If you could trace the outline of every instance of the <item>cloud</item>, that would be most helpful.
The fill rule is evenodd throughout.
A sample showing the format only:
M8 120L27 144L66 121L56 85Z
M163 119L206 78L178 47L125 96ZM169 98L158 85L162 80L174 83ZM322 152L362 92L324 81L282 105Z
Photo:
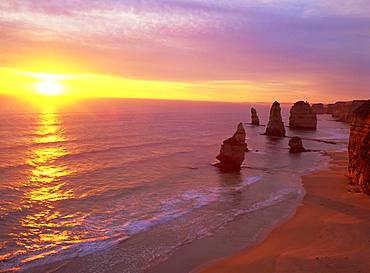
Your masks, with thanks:
M113 74L131 78L190 81L257 80L264 81L290 78L293 80L310 81L313 88L323 88L342 95L354 89L361 96L366 96L370 85L368 75L370 71L370 2L365 0L335 1L314 0L310 1L296 0L237 0L233 1L179 0L125 1L111 0L99 1L95 0L39 1L14 1L5 0L0 3L0 33L5 40L0 46L0 60L10 64L20 58L30 59L35 56L42 57L45 51L62 59L66 57L76 62L82 67L97 73Z

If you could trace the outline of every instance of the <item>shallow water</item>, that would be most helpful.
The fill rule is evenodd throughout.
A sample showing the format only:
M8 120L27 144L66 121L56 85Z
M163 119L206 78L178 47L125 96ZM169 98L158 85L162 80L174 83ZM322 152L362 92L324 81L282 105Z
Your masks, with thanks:
M237 174L221 173L211 165L219 150L221 142L232 135L239 121L249 122L250 104L123 100L91 100L72 105L55 106L49 104L35 108L19 107L2 107L0 118L0 270L16 270L76 256L81 256L108 248L120 242L127 248L121 258L127 262L123 272L141 272L159 259L166 258L173 249L198 238L211 235L238 215L245 214L288 200L294 200L298 203L304 192L299 179L301 175L326 166L328 160L318 152L290 155L287 148L288 138L276 140L260 135L266 128L246 125L248 146L252 151L248 153L241 172ZM318 130L314 132L287 130L287 134L306 137L341 141L335 145L311 141L303 141L306 148L325 151L345 149L348 136L348 125L334 121L327 114L319 117ZM254 105L258 112L262 123L266 124L270 105ZM151 238L136 237L148 229L152 231ZM288 108L283 105L283 116L287 126ZM136 236L135 245L129 241ZM286 207L287 211L292 209L291 205Z

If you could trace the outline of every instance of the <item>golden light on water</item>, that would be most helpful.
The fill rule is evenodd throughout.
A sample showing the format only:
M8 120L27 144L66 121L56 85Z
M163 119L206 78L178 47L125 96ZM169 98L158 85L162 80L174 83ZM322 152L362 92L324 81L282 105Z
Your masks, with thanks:
M24 231L14 235L17 244L28 251L34 254L22 260L23 264L46 256L55 253L59 250L68 248L74 243L80 240L80 234L73 234L68 228L79 226L81 222L79 215L60 211L55 202L68 199L74 198L74 193L72 189L68 189L62 178L75 172L71 167L58 162L62 157L70 154L63 142L67 140L62 128L58 113L49 106L40 114L39 121L39 126L34 133L36 136L34 140L35 145L30 152L27 162L32 167L28 178L23 185L27 190L25 193L26 202L25 207L30 208L33 212L21 218L19 222ZM64 229L63 233L60 229Z

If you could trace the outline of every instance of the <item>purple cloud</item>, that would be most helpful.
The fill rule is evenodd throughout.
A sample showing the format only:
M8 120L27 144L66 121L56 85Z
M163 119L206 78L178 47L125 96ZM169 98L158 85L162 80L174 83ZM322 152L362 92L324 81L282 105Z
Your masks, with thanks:
M67 54L79 57L80 62L100 73L114 74L126 77L150 79L195 81L204 80L278 80L279 78L309 81L318 88L326 89L335 94L344 95L354 91L360 98L368 96L370 81L368 76L370 72L370 2L362 0L342 1L294 1L290 0L232 1L181 0L133 1L108 0L104 1L71 0L54 2L44 0L36 1L5 1L0 4L0 33L6 40L0 47L0 58L6 63L12 63L12 58L16 55L11 48L15 48L24 58L29 54L35 54L38 48L48 48L57 55Z

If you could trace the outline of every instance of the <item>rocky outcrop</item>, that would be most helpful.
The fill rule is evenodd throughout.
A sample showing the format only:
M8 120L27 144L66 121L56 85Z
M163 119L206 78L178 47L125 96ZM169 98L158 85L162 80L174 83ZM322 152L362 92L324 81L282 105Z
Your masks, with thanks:
M257 112L252 106L251 111L251 121L252 125L258 125L258 126L260 125L259 118L257 114Z
M316 104L312 104L312 111L316 114L325 114L326 110L325 112L325 107L323 103L314 103Z
M269 121L266 129L266 133L265 134L269 136L276 136L281 137L285 136L285 131L284 124L282 121L280 104L276 101L272 104L270 111Z
M236 171L240 170L240 168L244 160L245 152L248 151L247 145L245 141L246 137L245 130L242 123L239 123L237 130L232 137L225 140L222 145L220 151L219 155L216 157L219 161L219 163L216 163L215 166L220 168L223 171Z
M341 102L336 102L331 108L331 113L334 118L339 121L350 123L352 119L352 113L366 101L364 100L355 100L351 101Z
M303 145L302 141L300 137L294 136L296 137L292 137L289 142L290 152L291 153L297 153L306 152L306 150L303 146Z
M334 104L328 104L326 107L326 114L333 114L334 108Z
M297 101L290 110L289 126L292 128L301 129L305 129L316 130L317 124L317 120L316 116L308 102L301 101Z
M334 107L332 115L336 120L346 122L350 122L351 116L350 114L349 116L350 109L352 105L352 102L350 101L346 102L336 102L334 105Z
M346 111L346 108L349 107L345 105L350 103L351 102L335 102L332 109L332 117L338 120L340 120Z
M350 128L350 136L348 149L349 159L349 164L348 168L349 174L352 179L352 183L361 187L362 191L370 194L370 100L365 102L351 113L352 117Z
M350 104L346 112L342 118L341 121L348 122L346 123L351 123L352 119L353 112L366 102L366 100L353 100Z

